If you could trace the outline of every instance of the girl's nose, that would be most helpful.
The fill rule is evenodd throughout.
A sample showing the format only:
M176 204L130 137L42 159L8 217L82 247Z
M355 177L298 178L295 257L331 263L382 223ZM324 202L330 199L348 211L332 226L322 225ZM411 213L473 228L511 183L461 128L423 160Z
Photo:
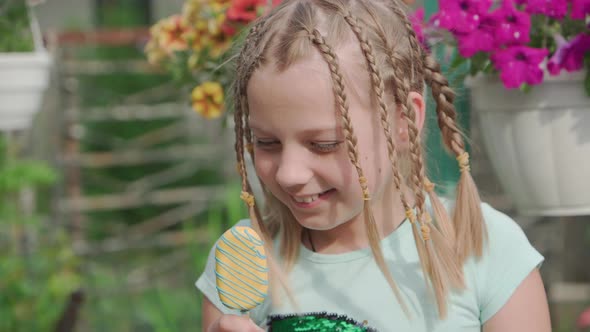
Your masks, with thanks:
M313 173L310 167L309 162L303 151L299 151L296 149L291 149L283 148L281 158L279 159L279 163L275 177L276 182L286 191L290 191L295 190L299 187L309 182L313 176Z

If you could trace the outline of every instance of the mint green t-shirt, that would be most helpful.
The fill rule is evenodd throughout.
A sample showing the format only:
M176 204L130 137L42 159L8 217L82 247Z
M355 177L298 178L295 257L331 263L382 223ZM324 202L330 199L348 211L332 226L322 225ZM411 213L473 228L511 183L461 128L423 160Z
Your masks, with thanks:
M359 322L367 321L369 326L379 331L408 332L480 332L482 325L496 313L505 304L521 282L543 261L543 257L532 247L522 230L512 219L486 204L481 204L488 233L488 240L482 257L478 260L470 257L464 264L466 290L450 294L447 319L443 320L438 319L436 305L432 296L427 292L413 237L410 223L405 221L381 242L386 261L410 311L410 317L406 316L373 258L369 248L341 254L321 254L312 252L302 245L299 258L289 276L291 286L301 313L314 312L326 312L347 316ZM238 313L223 306L216 291L214 250L212 248L205 271L196 282L197 288L224 313ZM264 303L250 312L250 316L260 327L265 327L269 315L297 313L288 300L284 300L278 305L272 305L268 296ZM250 221L244 220L239 223L247 226Z

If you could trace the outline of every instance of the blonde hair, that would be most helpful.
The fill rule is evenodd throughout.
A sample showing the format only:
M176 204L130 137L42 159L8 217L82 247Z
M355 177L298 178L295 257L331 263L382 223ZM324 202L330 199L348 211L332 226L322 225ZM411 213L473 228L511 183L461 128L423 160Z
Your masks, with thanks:
M280 70L285 70L296 61L318 51L329 68L335 98L346 139L349 158L357 172L364 199L364 219L370 246L375 260L403 309L408 313L397 286L385 262L380 245L380 235L370 207L370 194L360 161L356 135L348 111L348 103L343 75L334 49L355 36L366 62L371 84L371 92L377 103L378 114L387 142L387 149L393 172L393 181L400 194L400 199L412 226L412 231L428 289L433 291L440 317L444 318L447 310L446 301L450 288L464 288L462 264L469 255L481 256L485 232L478 193L469 171L469 163L462 135L456 124L456 114L453 104L454 95L435 60L426 54L418 42L402 3L396 0L293 0L284 2L253 25L238 57L234 91L236 104L235 113L236 152L239 172L242 178L243 199L248 203L253 225L265 239L270 253L273 238L279 235L280 253L288 271L298 258L302 229L288 209L271 194L264 190L267 201L267 208L263 217L255 203L247 176L245 165L244 150L248 150L253 161L252 138L248 123L249 112L247 90L248 82L256 69L271 62ZM430 87L435 100L438 122L445 145L458 159L462 175L457 190L456 205L452 222L425 175L420 132L416 123L416 114L409 96L410 91L423 92L425 83ZM408 156L411 166L410 172L400 172L398 160L402 155L397 151L390 127L389 110L385 98L386 93L392 95L408 124L410 146ZM403 193L402 183L407 183L415 196L416 214ZM433 203L435 224L425 208L425 188ZM280 268L276 267L272 274L284 279Z

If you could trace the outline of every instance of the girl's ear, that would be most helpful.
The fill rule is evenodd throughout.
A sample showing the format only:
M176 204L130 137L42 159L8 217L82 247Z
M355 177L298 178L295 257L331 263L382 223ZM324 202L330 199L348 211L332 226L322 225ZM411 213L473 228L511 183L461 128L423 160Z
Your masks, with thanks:
M409 146L409 140L408 125L407 121L403 115L400 107L396 107L395 114L394 125L395 123L395 132L396 146L398 146L401 151L407 150ZM413 91L409 93L408 98L410 100L413 107L416 115L415 124L421 133L425 122L426 111L425 101L422 95Z

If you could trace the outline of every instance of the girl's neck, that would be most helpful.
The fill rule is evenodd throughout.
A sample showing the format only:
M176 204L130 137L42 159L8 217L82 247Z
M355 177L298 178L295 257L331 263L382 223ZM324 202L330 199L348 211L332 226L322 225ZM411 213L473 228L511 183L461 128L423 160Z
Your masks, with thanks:
M324 231L310 230L305 230L302 240L303 244L309 249L316 252L324 254L338 254L363 249L369 247L368 238L364 221L364 214L361 210L361 213L351 220L332 229ZM399 198L399 193L392 185L391 188L387 188L379 198L372 203L371 207L381 238L386 237L398 228L401 223L405 220L405 210ZM414 203L414 199L411 191L404 188L405 195L411 207Z

